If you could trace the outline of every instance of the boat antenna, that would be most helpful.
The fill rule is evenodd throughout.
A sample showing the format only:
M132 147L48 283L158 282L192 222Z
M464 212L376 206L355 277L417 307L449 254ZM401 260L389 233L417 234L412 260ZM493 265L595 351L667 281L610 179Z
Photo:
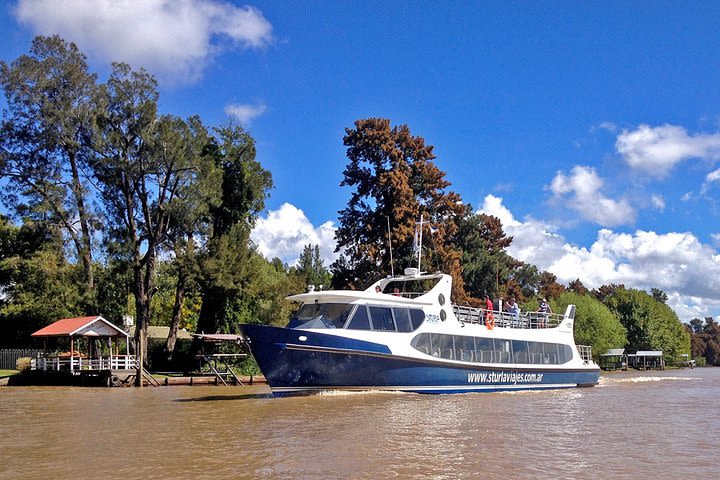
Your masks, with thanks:
M421 213L419 225L419 230L417 246L418 254L418 273L422 272L421 267L422 245L422 238L423 228L422 230L423 222L423 216Z
M390 223L389 216L386 216L387 221L388 235L388 240L390 255L391 272L391 276L394 277L394 265L393 260L392 243L391 238Z

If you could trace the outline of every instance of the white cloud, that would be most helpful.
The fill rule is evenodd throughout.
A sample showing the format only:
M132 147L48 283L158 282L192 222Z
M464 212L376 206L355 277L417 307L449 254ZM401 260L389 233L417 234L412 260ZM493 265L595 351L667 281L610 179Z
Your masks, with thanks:
M75 42L83 52L104 61L124 61L135 67L144 67L160 77L179 82L197 80L211 59L221 51L235 47L250 48L261 48L272 42L272 26L257 8L250 6L237 7L232 2L216 0L19 0L13 12L16 19L37 34L49 35L58 34L67 40Z
M603 226L615 226L623 224L630 224L634 222L636 213L634 208L625 200L613 200L599 193L603 186L603 180L592 167L582 166L574 166L569 176L561 171L556 174L549 187L556 199L560 200L562 204L578 212L585 219Z
M699 158L717 160L720 156L720 133L690 135L683 127L665 124L656 128L642 123L633 131L624 130L616 139L616 149L623 157L630 167L643 172L650 176L660 178L665 177L674 166L684 160L692 158Z
M717 169L707 174L704 182L701 188L701 194L704 195L713 183L720 183L720 169Z
M251 104L243 104L239 105L235 104L230 104L225 107L225 114L235 119L243 125L247 126L256 118L263 114L267 110L267 106L263 104L249 105Z
M668 294L668 303L684 322L696 317L715 316L720 312L720 254L710 246L704 245L691 233L679 232L660 233L638 230L631 234L614 232L609 229L601 229L592 245L588 248L567 243L564 238L556 233L553 226L533 219L528 219L524 222L517 221L512 214L502 203L502 199L489 195L479 211L500 217L506 233L514 237L513 243L508 249L508 253L517 259L536 265L539 269L549 271L557 276L559 282L566 284L578 278L589 288L596 288L602 285L613 283L648 291L652 288L659 288ZM720 243L720 233L712 237Z
M651 196L651 202L653 206L654 207L662 212L665 208L665 201L663 197L660 195L654 194L652 195Z
M596 130L599 129L605 130L612 133L615 133L618 129L617 125L615 123L607 121L604 121L599 124L595 126L593 126L590 130L591 132Z
M716 247L720 247L720 233L714 233L710 235L713 241L713 243Z
M320 254L326 267L338 257L334 252L336 244L334 238L336 228L332 221L327 221L318 227L314 227L303 211L288 203L284 203L278 210L269 211L267 217L258 219L251 235L261 254L269 259L277 257L291 265L295 264L305 245L310 244L317 244L320 248Z

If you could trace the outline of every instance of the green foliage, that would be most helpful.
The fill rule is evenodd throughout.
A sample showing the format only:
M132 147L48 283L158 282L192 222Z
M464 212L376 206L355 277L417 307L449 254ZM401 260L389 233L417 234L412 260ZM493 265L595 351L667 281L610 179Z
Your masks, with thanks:
M622 348L627 344L626 331L618 317L614 314L603 304L589 295L582 295L575 292L566 291L557 299L551 302L554 312L564 312L568 305L572 304L576 306L574 330L575 342L580 345L591 345L596 357L612 348Z
M493 298L497 297L500 293L499 286L508 282L512 276L513 272L521 264L506 253L505 249L511 244L512 238L505 235L500 221L497 217L472 213L472 207L468 205L464 216L458 220L458 227L453 243L462 250L463 278L466 292L472 297L481 298L487 293Z
M39 36L34 39L29 55L23 55L9 65L0 61L0 82L9 108L4 112L0 135L0 177L7 181L0 198L20 216L36 221L51 222L60 226L65 236L74 247L76 256L83 264L83 310L92 310L94 306L94 288L92 254L93 231L98 225L88 200L89 183L85 174L91 145L92 127L92 100L95 90L95 75L88 73L85 57L74 44L66 42L58 36L49 37Z
M621 322L626 329L628 342L627 349L632 352L642 350L662 350L665 357L669 359L675 358L684 353L690 353L690 336L674 312L666 305L656 300L645 292L633 289L617 288L605 301L609 309L619 317Z
M0 346L26 346L31 333L57 319L74 316L81 310L82 298L82 267L68 263L64 257L61 243L40 225L30 223L17 228L0 217L0 290L3 294L4 300L0 302Z
M303 250L298 260L298 265L296 269L297 274L301 276L305 279L305 283L317 286L329 287L332 277L330 273L325 267L320 255L319 245L308 244L304 246Z

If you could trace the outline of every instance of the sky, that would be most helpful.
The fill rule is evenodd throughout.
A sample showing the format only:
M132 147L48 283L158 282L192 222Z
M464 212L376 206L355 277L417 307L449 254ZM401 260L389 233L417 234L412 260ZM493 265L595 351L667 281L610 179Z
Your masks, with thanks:
M33 36L58 34L78 45L102 80L116 60L149 70L159 81L161 112L184 116L198 114L207 125L242 124L257 140L257 158L273 175L274 187L252 235L262 255L294 263L306 243L319 244L327 265L335 258L334 230L351 192L340 184L347 159L341 138L356 120L371 117L389 118L393 125L404 124L435 147L436 161L457 193L477 211L498 216L513 239L509 254L555 274L564 285L579 278L588 289L612 283L648 291L657 287L669 295L668 303L683 320L720 315L720 26L720 2L680 2L587 2L277 1L244 3L226 0L17 0L0 3L0 60L10 62L28 51Z

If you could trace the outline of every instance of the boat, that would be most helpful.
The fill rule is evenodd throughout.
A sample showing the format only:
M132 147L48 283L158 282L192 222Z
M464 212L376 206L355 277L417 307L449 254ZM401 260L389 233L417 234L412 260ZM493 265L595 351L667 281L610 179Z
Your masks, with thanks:
M451 304L452 277L442 273L423 273L415 268L408 268L401 275L380 279L364 290L323 290L310 287L306 293L287 297L302 304L285 328L245 323L240 328L273 394L277 396L309 394L332 390L387 390L437 394L571 388L597 385L599 378L599 367L592 359L590 346L577 346L574 341L575 305L569 305L564 314L504 312L501 304L494 310Z

